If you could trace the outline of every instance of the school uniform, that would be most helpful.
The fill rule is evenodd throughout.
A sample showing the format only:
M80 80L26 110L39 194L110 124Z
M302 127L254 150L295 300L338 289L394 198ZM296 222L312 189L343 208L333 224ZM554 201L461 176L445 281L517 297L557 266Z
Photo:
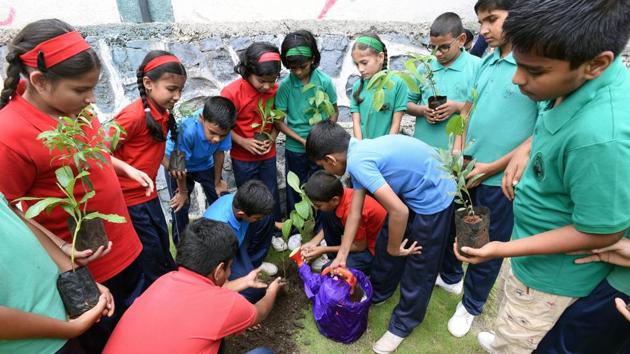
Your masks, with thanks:
M387 214L386 210L372 197L366 196L364 202L360 223L354 241L365 241L367 248L359 252L349 252L346 264L347 267L360 270L368 276L371 271L372 262L375 252L376 240L385 221ZM344 188L342 196L337 207L334 211L318 213L319 219L319 229L323 231L325 241L327 246L340 246L345 225L350 211L353 189L348 188ZM331 260L337 255L333 253L327 255Z
M385 93L384 106L377 112L373 106L374 95L377 90L366 88L370 79L358 79L353 86L350 98L350 113L360 113L360 126L363 139L370 139L389 134L391 128L393 115L396 112L402 112L406 111L408 90L406 84L398 77L392 75L391 82L393 85L392 89L384 88ZM354 93L358 91L361 81L365 82L359 97L364 100L359 104L354 97Z
M408 246L416 240L423 248L421 254L404 257L394 257L387 254L388 225L386 220L376 241L371 280L374 288L373 303L382 302L393 295L399 283L401 298L392 315L388 330L398 336L405 337L423 320L445 248L447 236L452 217L452 205L453 197L450 193L455 192L455 182L445 177L445 173L440 169L441 163L435 156L435 151L431 147L417 139L401 135L387 135L379 138L359 141L351 137L347 153L347 170L352 178L354 189L363 188L372 194L387 183L409 209L409 216L404 238L408 239Z
M222 196L216 200L205 212L203 217L208 219L227 223L235 233L239 243L239 247L231 266L231 274L229 279L233 280L244 276L261 265L268 252L271 242L274 223L273 216L270 215L263 217L263 219L251 225L246 221L237 219L234 213L233 200L234 202L235 193ZM239 292L252 303L255 303L263 297L265 293L265 289L257 289L252 288Z
M282 219L277 182L276 148L274 143L270 151L264 155L253 155L237 144L233 144L230 153L235 180L237 187L252 179L256 179L262 181L272 194L275 202L274 209L274 217L277 222ZM252 124L262 122L258 107L259 100L262 98L264 102L274 97L278 88L277 84L270 90L264 93L259 92L246 80L241 78L234 81L223 88L220 95L231 100L237 109L237 118L233 132L244 138L253 138L259 128L252 128ZM266 130L269 134L273 129L273 124L266 126Z
M290 74L282 82L279 86L275 101L276 108L287 113L286 121L287 125L301 137L306 139L311 129L309 122L310 115L305 114L306 110L312 107L308 101L314 96L315 88L308 92L303 93L304 84L294 74ZM299 142L287 135L285 143L285 153L286 175L290 171L294 172L301 181L306 181L311 174L319 169L317 165L308 159L306 155L304 146ZM312 71L309 83L321 88L329 97L330 102L334 105L337 103L337 98L335 88L330 77L317 68ZM287 208L288 211L293 210L295 202L299 200L299 195L291 188L286 188ZM322 118L326 120L330 118L324 114Z
M630 160L630 109L627 104L630 100L630 75L619 56L598 78L588 81L565 98L560 105L553 107L551 102L546 102L536 125L532 144L530 161L515 191L514 211L515 223L512 238L518 240L572 224L578 231L591 234L610 234L626 230L630 225L630 189L623 181L630 181L630 165L620 162ZM602 290L597 288L613 269L613 265L602 262L575 265L574 260L582 256L562 254L516 257L511 260L514 280L532 291L533 297L525 304L519 296L507 303L512 310L499 317L497 324L497 349L516 347L531 351L561 315L551 316L543 310L549 300L554 303L567 302L566 308L577 299ZM535 328L526 328L510 320L522 312L527 319L534 316L547 322ZM517 328L530 338L526 346L512 334ZM587 320L606 326L614 319L598 317ZM612 286L623 284L627 276L608 278ZM626 292L628 281L621 289ZM538 300L543 296L549 298L544 301Z
M102 348L120 316L131 302L144 290L144 280L140 264L136 261L141 251L142 245L131 223L120 186L109 156L105 154L106 163L99 167L95 162L90 162L89 177L96 193L89 201L90 208L105 214L117 214L122 216L129 222L119 223L103 222L108 239L115 245L108 254L89 263L87 267L96 280L109 288L117 304L114 317L105 317L82 336L82 345L87 349L97 351ZM0 181L0 190L9 201L25 196L38 197L66 197L56 184L55 170L62 166L58 151L49 151L37 137L41 133L55 128L58 122L29 103L19 95L15 95L9 103L0 112L0 123L3 128L0 132L0 169L5 175ZM60 208L54 208L48 213L44 212L34 219L66 242L73 241L67 223L69 216ZM91 128L86 128L87 136L94 136L102 125L95 118ZM85 194L85 188L80 180L74 190L74 195L79 201ZM32 206L35 202L27 201L22 203L27 207ZM90 336L97 331L100 335Z
M195 181L201 185L206 197L206 205L210 205L218 198L215 188L214 168L215 164L214 159L214 154L221 151L225 152L230 150L232 146L232 139L230 133L220 142L215 144L208 141L205 135L203 123L200 121L202 110L199 110L192 115L183 119L180 124L178 130L178 147L184 153L186 162L186 185L188 192L189 200ZM174 213L173 238L175 243L178 243L179 237L183 232L189 221L188 215L190 203L187 203L179 212ZM165 155L168 159L175 147L175 142L169 138L166 143L166 148ZM172 197L177 186L176 179L169 176L168 182Z
M471 91L474 86L477 72L481 64L481 59L471 55L462 49L458 57L447 68L436 60L431 61L430 65L433 72L433 79L436 85L440 95L447 96L448 101L463 102L467 102ZM424 116L421 115L416 117L414 136L431 146L440 149L448 149L448 136L446 133L446 125L450 117L440 122L433 124L429 124ZM418 84L421 90L420 94L409 91L408 97L408 101L419 105L428 106L428 98L434 94L428 82ZM424 77L426 70L422 65L417 68L418 74Z
M139 257L148 286L163 274L176 269L175 263L170 252L169 234L167 224L155 188L150 195L146 197L146 189L136 181L126 176L118 176L132 223L143 245L142 251ZM121 140L112 155L148 175L154 183L164 155L165 142L155 141L147 127L143 102L139 97L115 116L114 121L124 129L125 133L121 134ZM149 101L149 107L154 118L166 135L169 111L160 111Z
M521 93L517 85L512 83L512 78L517 68L511 52L502 59L498 47L492 54L484 59L474 84L479 96L469 121L464 154L470 155L480 163L489 163L495 161L511 151L532 135L538 112L537 104ZM512 233L513 221L512 203L502 193L501 186L503 171L484 179L478 187L473 189L471 194L473 205L489 207L490 213L489 241L509 241ZM481 313L500 270L502 262L500 258L482 263L469 265L464 280L464 294L462 298L462 304L470 314L477 315ZM454 256L451 243L447 249L441 277L448 284L458 283L463 275L461 264Z

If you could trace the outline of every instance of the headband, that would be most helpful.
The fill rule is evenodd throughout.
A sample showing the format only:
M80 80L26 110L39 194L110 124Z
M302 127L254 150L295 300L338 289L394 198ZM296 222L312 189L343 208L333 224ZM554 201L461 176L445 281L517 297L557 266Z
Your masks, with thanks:
M155 58L149 61L145 66L143 72L146 73L162 65L169 63L177 63L181 65L180 61L176 56L172 55L163 55Z
M312 52L310 47L304 46L297 46L292 48L287 51L286 56L297 56L312 57Z
M384 46L382 42L375 38L366 36L362 36L356 39L356 43L361 43L369 46L376 50L378 52L383 52L384 50Z
M29 67L37 68L38 66L37 62L39 53L43 53L44 61L44 67L47 69L65 60L91 48L79 32L72 31L52 38L40 43L36 47L25 53L19 56L23 64Z
M259 63L271 61L280 61L280 54L279 54L275 52L266 52L260 56L258 60Z

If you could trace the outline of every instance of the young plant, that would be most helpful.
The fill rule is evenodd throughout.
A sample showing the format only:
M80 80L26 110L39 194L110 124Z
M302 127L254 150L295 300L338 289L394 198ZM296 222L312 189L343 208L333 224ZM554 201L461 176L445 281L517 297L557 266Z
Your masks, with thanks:
M309 121L309 125L314 125L321 121L326 117L330 117L335 114L335 110L333 105L330 101L329 95L323 90L321 86L316 85L311 82L302 89L302 93L305 93L309 91L315 91L312 97L308 99L309 103L312 106L308 108L303 112L307 115L310 115Z
M259 130L257 134L259 137L256 139L261 140L272 140L271 134L265 131L266 126L272 124L276 121L284 119L286 113L280 110L274 108L274 99L273 97L264 102L261 97L258 103L258 108L261 118L261 123L254 123L250 126L255 129L258 128Z
M315 227L315 212L311 201L301 187L299 179L297 175L290 170L287 176L287 183L293 190L299 194L301 201L294 205L294 209L290 213L290 217L283 222L282 229L283 238L288 239L288 238L293 227L296 228L302 237L303 242L310 240L313 236L313 232Z

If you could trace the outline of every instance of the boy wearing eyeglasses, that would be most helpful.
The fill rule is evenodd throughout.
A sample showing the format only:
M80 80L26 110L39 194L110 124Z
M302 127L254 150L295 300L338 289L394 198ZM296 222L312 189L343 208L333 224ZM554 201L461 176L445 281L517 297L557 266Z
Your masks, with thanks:
M429 83L425 81L421 86L421 93L410 92L408 96L407 113L416 116L415 137L434 147L444 149L448 148L448 137L445 132L446 122L453 114L458 113L462 110L472 88L477 71L481 65L481 59L471 55L464 50L466 36L461 19L456 13L446 12L436 18L430 28L430 44L428 48L437 58L430 63L438 93L434 93ZM447 101L437 107L429 108L429 97L435 95L447 96ZM419 74L425 76L427 71L422 65L418 69Z
M502 26L515 0L479 0L474 7L480 24L480 33L494 50L491 54L484 58L475 80L475 87L478 97L468 123L468 127L465 138L464 153L477 161L476 165L469 175L469 179L478 174L484 174L481 178L468 184L472 189L471 198L474 206L484 206L490 209L490 219L489 236L490 241L510 241L514 219L512 208L512 202L503 195L501 185L504 170L517 146L530 143L538 113L537 104L521 92L511 80L518 68L512 54L512 44L504 38ZM475 316L480 314L501 268L502 260L501 258L479 264L470 264L463 279L463 296L448 324L449 333L457 337L464 336L470 329ZM453 247L448 247L437 283L446 288L461 287L461 264L456 259L453 253Z

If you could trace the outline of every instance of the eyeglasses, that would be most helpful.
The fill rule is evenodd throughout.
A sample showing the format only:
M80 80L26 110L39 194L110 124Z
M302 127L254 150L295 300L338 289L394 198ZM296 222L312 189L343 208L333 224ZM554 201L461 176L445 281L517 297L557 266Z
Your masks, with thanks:
M456 39L450 43L437 46L429 44L425 46L429 51L433 53L436 51L438 51L444 54L445 53L449 50L450 50L453 44L454 43L458 40Z

